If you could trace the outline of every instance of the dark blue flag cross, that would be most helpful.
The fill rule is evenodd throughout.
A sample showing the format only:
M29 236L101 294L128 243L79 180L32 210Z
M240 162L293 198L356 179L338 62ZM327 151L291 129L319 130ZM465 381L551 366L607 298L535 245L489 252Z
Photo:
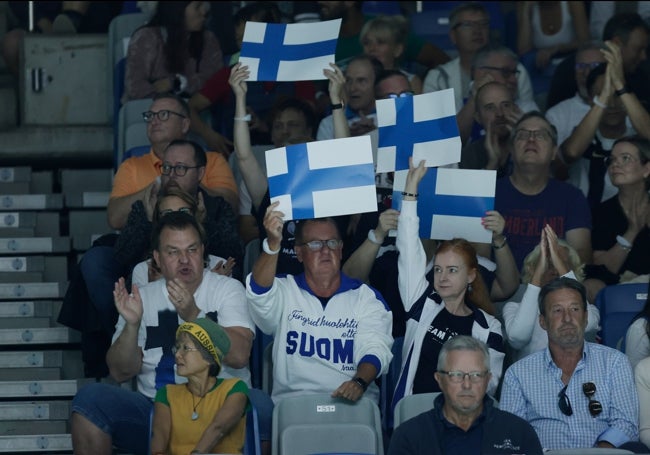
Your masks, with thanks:
M296 61L330 55L334 55L337 44L337 39L301 44L284 44L284 40L287 24L266 24L264 39L262 43L243 42L240 55L245 57L258 58L259 64L257 78L258 81L274 81L278 80L278 70L281 61Z
M341 189L353 186L375 185L373 163L350 165L318 169L310 169L307 148L308 144L299 144L286 147L286 154L288 173L269 177L269 189L271 198L288 194L292 197L293 219L314 219L313 192L318 191Z
M458 137L459 133L455 115L451 116L414 122L414 114L413 97L395 98L396 120L396 125L379 127L378 133L379 137L378 145L380 148L385 147L396 146L396 157L395 170L409 170L409 157L413 155L413 144Z
M437 168L430 168L421 181L418 188L419 197L418 200L418 215L420 219L420 236L424 238L429 238L432 226L432 215L438 215L470 217L480 218L484 216L486 211L494 209L494 197L469 196L438 194L435 193L437 181ZM401 205L402 197L401 192L393 192L393 207L399 208Z

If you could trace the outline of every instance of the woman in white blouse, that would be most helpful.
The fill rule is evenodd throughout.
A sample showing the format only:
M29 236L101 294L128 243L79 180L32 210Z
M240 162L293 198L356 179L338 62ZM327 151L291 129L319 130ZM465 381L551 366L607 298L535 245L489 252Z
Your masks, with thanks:
M539 324L539 313L538 298L541 287L560 276L572 278L582 282L584 278L583 265L576 251L564 240L560 240L550 226L546 225L542 231L540 242L532 252L525 258L522 273L522 284L519 290L524 289L521 301L509 301L503 308L503 317L507 342L515 350L514 361L522 358L529 354L545 348L548 344L546 333ZM593 304L587 304L588 322L586 330L587 335L597 332L600 317L598 310ZM515 295L521 295L520 291Z

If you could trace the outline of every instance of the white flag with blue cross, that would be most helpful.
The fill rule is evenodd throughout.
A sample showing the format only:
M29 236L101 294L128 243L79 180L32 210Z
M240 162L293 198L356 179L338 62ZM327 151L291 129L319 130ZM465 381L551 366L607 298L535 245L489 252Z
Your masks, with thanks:
M425 159L427 167L440 166L459 162L461 154L461 141L457 124L453 88L414 96L377 100L376 104L378 131L377 172L390 172L408 169L408 158L413 155L415 164Z
M271 202L280 201L277 210L284 213L284 221L325 217L376 211L377 207L374 167L370 139L367 135L366 136L310 142L270 150L266 152L266 164Z
M471 242L490 243L492 239L492 232L484 228L481 223L486 211L494 209L496 171L441 168L432 168L427 171L418 188L418 215L420 219L420 237L444 240L455 238L464 238ZM393 207L399 210L402 200L402 195L408 171L396 171L394 180Z
M243 65L248 66L250 73L249 81L294 81L327 79L323 73L323 69L330 69L329 63L335 61L335 55L341 19L312 23L284 24L277 24L254 22L246 22L239 62Z

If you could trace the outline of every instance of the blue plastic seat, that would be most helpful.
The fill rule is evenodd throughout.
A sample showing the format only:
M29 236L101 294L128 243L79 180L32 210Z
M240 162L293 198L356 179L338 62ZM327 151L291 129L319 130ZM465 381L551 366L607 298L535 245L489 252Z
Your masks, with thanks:
M632 320L644 307L648 293L648 283L634 283L632 284L620 284L603 288L597 295L595 303L600 312L600 321L601 327L600 336L603 344L613 348L617 348L619 340L624 337L629 326Z
M362 11L364 15L398 15L402 13L399 1L363 1L362 4Z

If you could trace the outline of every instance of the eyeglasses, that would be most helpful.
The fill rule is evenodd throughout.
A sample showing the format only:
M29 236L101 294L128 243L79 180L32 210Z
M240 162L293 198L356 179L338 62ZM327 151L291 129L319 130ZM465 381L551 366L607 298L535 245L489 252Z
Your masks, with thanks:
M583 383L582 388L584 395L589 399L589 403L588 408L590 413L592 417L598 416L603 410L602 404L598 401L592 398L596 392L596 385L592 382Z
M195 166L177 165L173 166L168 164L163 164L161 167L161 171L162 175L170 175L173 171L176 176L181 177L185 176L189 169L196 169L202 166Z
M606 157L604 161L607 167L617 164L622 167L635 162L640 161L635 157L626 153L616 156L610 156Z
M592 70L599 66L600 65L605 63L602 62L580 62L575 64L575 69L578 70L583 70L587 69Z
M481 21L461 21L455 24L451 29L461 28L466 30L488 28L490 24L488 19Z
M168 120L171 114L175 115L182 118L186 118L186 116L182 114L173 111L167 110L161 110L157 112L151 111L142 112L143 120L148 123L152 121L157 117L162 123Z
M568 397L566 394L566 390L568 386L568 384L561 389L558 395L559 399L558 405L560 410L563 414L570 417L573 413L572 407Z
M412 91L402 91L404 92L396 93L390 93L386 94L385 98L388 99L393 99L410 97L414 96L414 92Z
M177 210L170 209L166 209L158 212L160 218L171 213L175 212L179 212L189 214L193 214L191 208L189 207L182 207Z
M187 345L176 345L171 348L171 350L173 355L175 355L178 353L182 354L180 355L185 355L187 352L192 351L197 351L200 349L192 347L191 347Z
M514 136L515 141L527 141L532 138L536 141L542 141L546 142L551 140L551 134L546 130L535 130L519 129L515 131Z
M443 374L448 376L450 382L455 383L462 383L466 376L471 383L479 383L487 376L489 372L487 371L480 372L480 371L465 372L461 371L449 371L439 370L438 373Z
M500 72L503 78L507 78L511 77L516 76L518 75L520 71L516 69L504 68L500 67L488 66L481 66L480 68L482 69L496 71Z
M341 245L342 241L335 239L330 239L322 241L320 240L315 240L301 244L300 246L307 246L310 250L315 252L323 249L326 245L330 250L334 250L338 249Z

